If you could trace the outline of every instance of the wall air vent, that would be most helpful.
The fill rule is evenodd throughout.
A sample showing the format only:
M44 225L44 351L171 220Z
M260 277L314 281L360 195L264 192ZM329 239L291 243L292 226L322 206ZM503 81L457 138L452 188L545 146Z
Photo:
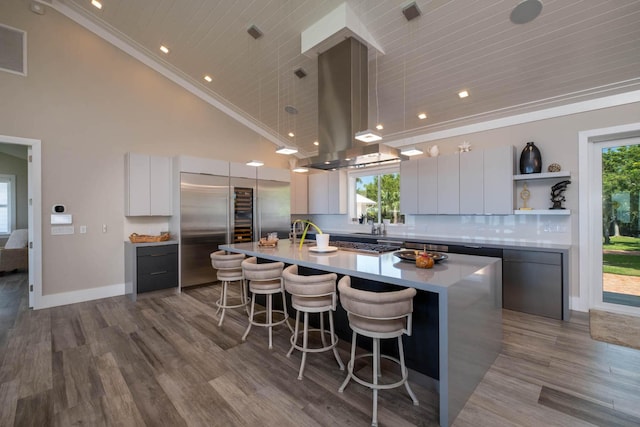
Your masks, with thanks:
M26 54L26 32L24 31L0 24L0 70L25 76L27 75Z

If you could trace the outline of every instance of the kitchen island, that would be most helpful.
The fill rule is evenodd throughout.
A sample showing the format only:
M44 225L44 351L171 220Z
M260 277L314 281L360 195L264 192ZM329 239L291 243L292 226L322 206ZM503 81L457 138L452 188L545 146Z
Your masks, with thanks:
M378 255L341 251L322 253L309 251L309 245L303 245L302 249L282 239L276 247L261 247L257 242L225 245L221 245L220 249L274 261L279 261L312 269L346 275L366 281L379 282L402 287L411 287L437 298L437 336L440 426L447 426L451 424L500 351L502 336L501 312L502 278L501 260L496 258L454 254L449 254L449 259L428 270L418 269L411 263L402 262L390 252Z

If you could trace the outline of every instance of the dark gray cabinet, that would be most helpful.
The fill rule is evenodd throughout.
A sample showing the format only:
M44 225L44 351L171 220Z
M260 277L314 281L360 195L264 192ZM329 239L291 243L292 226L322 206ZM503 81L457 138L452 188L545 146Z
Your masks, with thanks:
M523 250L516 250L504 249L503 254L503 308L559 319L563 319L563 303L565 299L563 293L563 262L561 253Z
M134 301L137 294L140 293L176 287L178 287L178 244L174 241L149 244L132 244L126 241L125 252L125 293L130 295Z

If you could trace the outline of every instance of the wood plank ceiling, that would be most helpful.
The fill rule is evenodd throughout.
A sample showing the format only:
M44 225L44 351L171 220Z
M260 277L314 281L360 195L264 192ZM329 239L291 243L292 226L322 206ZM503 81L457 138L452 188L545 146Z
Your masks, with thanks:
M544 0L541 14L531 23L516 25L508 17L519 0L417 0L423 15L411 21L406 20L401 11L409 2L405 0L347 0L348 4L385 51L384 55L369 51L369 125L383 122L385 142L422 133L562 104L640 89L640 0ZM204 90L222 99L251 120L256 121L288 144L299 148L303 156L315 153L317 136L317 61L300 53L300 33L341 4L345 0L102 0L102 11L92 7L89 0L64 0L66 4L113 32L124 36L133 44L181 71ZM245 30L254 24L265 34L255 41ZM292 72L301 66L309 75L299 80ZM291 115L283 111L286 105L294 105L300 114ZM457 93L464 88L470 92L469 98L459 99ZM167 56L158 51L161 43L171 48ZM419 112L427 112L428 118L422 121L416 117ZM202 79L209 74L214 80L209 84ZM286 135L291 131L296 135L292 138Z

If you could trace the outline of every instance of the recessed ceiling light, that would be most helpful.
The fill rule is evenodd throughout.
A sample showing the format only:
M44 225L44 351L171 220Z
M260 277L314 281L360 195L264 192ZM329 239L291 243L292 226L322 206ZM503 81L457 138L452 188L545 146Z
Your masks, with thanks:
M384 128L384 126L380 123L376 125L376 129L379 130L383 130Z
M204 80L210 83L211 81L212 83L212 77L208 76L210 75L205 75L204 78Z
M425 113L419 113L418 116L419 119L422 120L426 119L427 118L427 114Z
M469 96L469 95L468 91L464 90L458 93L458 96L461 98L465 98Z
M293 172L300 173L305 173L309 171L309 169L307 168L301 167L297 167L293 169Z
M277 150L276 149L276 153L287 155L293 154L298 152L298 150L294 148L286 147L282 147Z
M315 146L319 146L319 142L318 141L314 141L313 144Z
M288 136L293 138L295 135L293 132L289 132L288 135Z
M414 147L409 147L401 150L401 154L407 156L411 156L423 154L423 151L418 149Z
M98 9L102 9L102 3L100 1L96 0L92 0L91 3L92 5Z
M261 161L257 160L251 160L251 161L246 163L246 165L250 166L259 167L264 165L265 164Z
M161 44L160 49L163 53L167 54L169 53L169 49L166 46L162 45Z

